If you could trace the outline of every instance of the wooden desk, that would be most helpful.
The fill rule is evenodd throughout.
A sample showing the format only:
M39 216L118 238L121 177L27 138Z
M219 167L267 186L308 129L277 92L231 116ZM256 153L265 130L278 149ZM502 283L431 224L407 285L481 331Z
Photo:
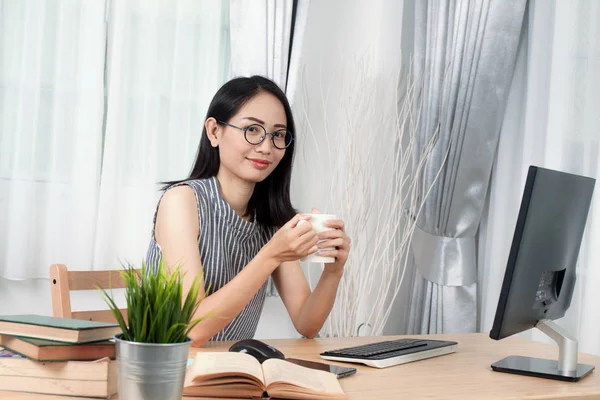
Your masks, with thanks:
M544 358L557 358L557 347L513 337L498 341L489 339L487 334L430 335L426 337L434 339L452 340L459 343L457 353L383 369L378 369L357 365L358 374L339 380L350 400L369 399L385 400L390 399L575 399L600 399L600 357L580 354L578 362L596 365L596 370L579 382L571 383L495 372L489 367L492 363L511 354ZM323 362L318 355L323 350L362 344L377 341L393 339L402 337L386 337L368 338L356 338L307 340L303 339L264 340L283 352L286 356ZM74 400L69 398L0 392L0 399L17 400ZM198 351L225 351L232 342L215 342L202 349L192 349L191 357ZM349 364L335 363L342 366Z

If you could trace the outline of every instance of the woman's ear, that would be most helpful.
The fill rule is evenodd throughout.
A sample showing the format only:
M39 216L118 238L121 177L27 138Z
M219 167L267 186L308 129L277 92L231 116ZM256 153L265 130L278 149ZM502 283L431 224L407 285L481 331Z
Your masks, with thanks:
M218 147L220 138L220 127L215 118L211 117L206 120L205 124L205 128L207 135L212 147Z

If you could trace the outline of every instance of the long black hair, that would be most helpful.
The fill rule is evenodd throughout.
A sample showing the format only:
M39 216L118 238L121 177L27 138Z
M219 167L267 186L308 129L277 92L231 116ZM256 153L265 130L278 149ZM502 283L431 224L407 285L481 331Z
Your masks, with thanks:
M283 158L271 174L261 182L256 184L246 210L247 215L254 216L260 225L280 227L293 217L296 213L291 203L290 192L291 172L294 155L295 139L290 144L286 149ZM295 126L290 105L284 93L273 81L261 76L234 78L223 85L217 92L211 102L206 115L205 121L211 117L219 121L229 122L232 117L237 114L244 104L261 92L266 92L275 96L283 105L287 120L287 128L295 138ZM219 148L211 146L204 126L195 163L188 178L180 181L166 182L165 190L172 185L190 180L210 178L216 176L220 165Z

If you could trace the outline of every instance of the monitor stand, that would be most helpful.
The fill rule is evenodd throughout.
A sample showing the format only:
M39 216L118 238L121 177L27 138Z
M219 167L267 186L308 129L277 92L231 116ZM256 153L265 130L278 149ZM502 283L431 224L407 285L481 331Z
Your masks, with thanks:
M549 360L529 357L515 356L510 356L503 359L492 364L492 369L495 371L552 379L574 382L578 381L589 374L594 369L593 365L577 364L578 350L578 342L573 338L563 329L551 320L540 320L536 325L536 327L555 341L559 347L559 356L558 360Z

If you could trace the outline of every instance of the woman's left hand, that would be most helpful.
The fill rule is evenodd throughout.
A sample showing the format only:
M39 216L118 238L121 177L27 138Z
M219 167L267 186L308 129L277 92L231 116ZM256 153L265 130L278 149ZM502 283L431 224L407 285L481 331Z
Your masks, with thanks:
M351 240L346 234L344 228L344 222L341 220L330 220L324 222L323 225L335 229L328 231L322 232L317 235L319 241L317 245L319 248L318 255L326 257L335 257L335 263L324 263L324 272L342 274L344 266L347 260L350 248ZM332 250L323 250L326 248L335 248Z

